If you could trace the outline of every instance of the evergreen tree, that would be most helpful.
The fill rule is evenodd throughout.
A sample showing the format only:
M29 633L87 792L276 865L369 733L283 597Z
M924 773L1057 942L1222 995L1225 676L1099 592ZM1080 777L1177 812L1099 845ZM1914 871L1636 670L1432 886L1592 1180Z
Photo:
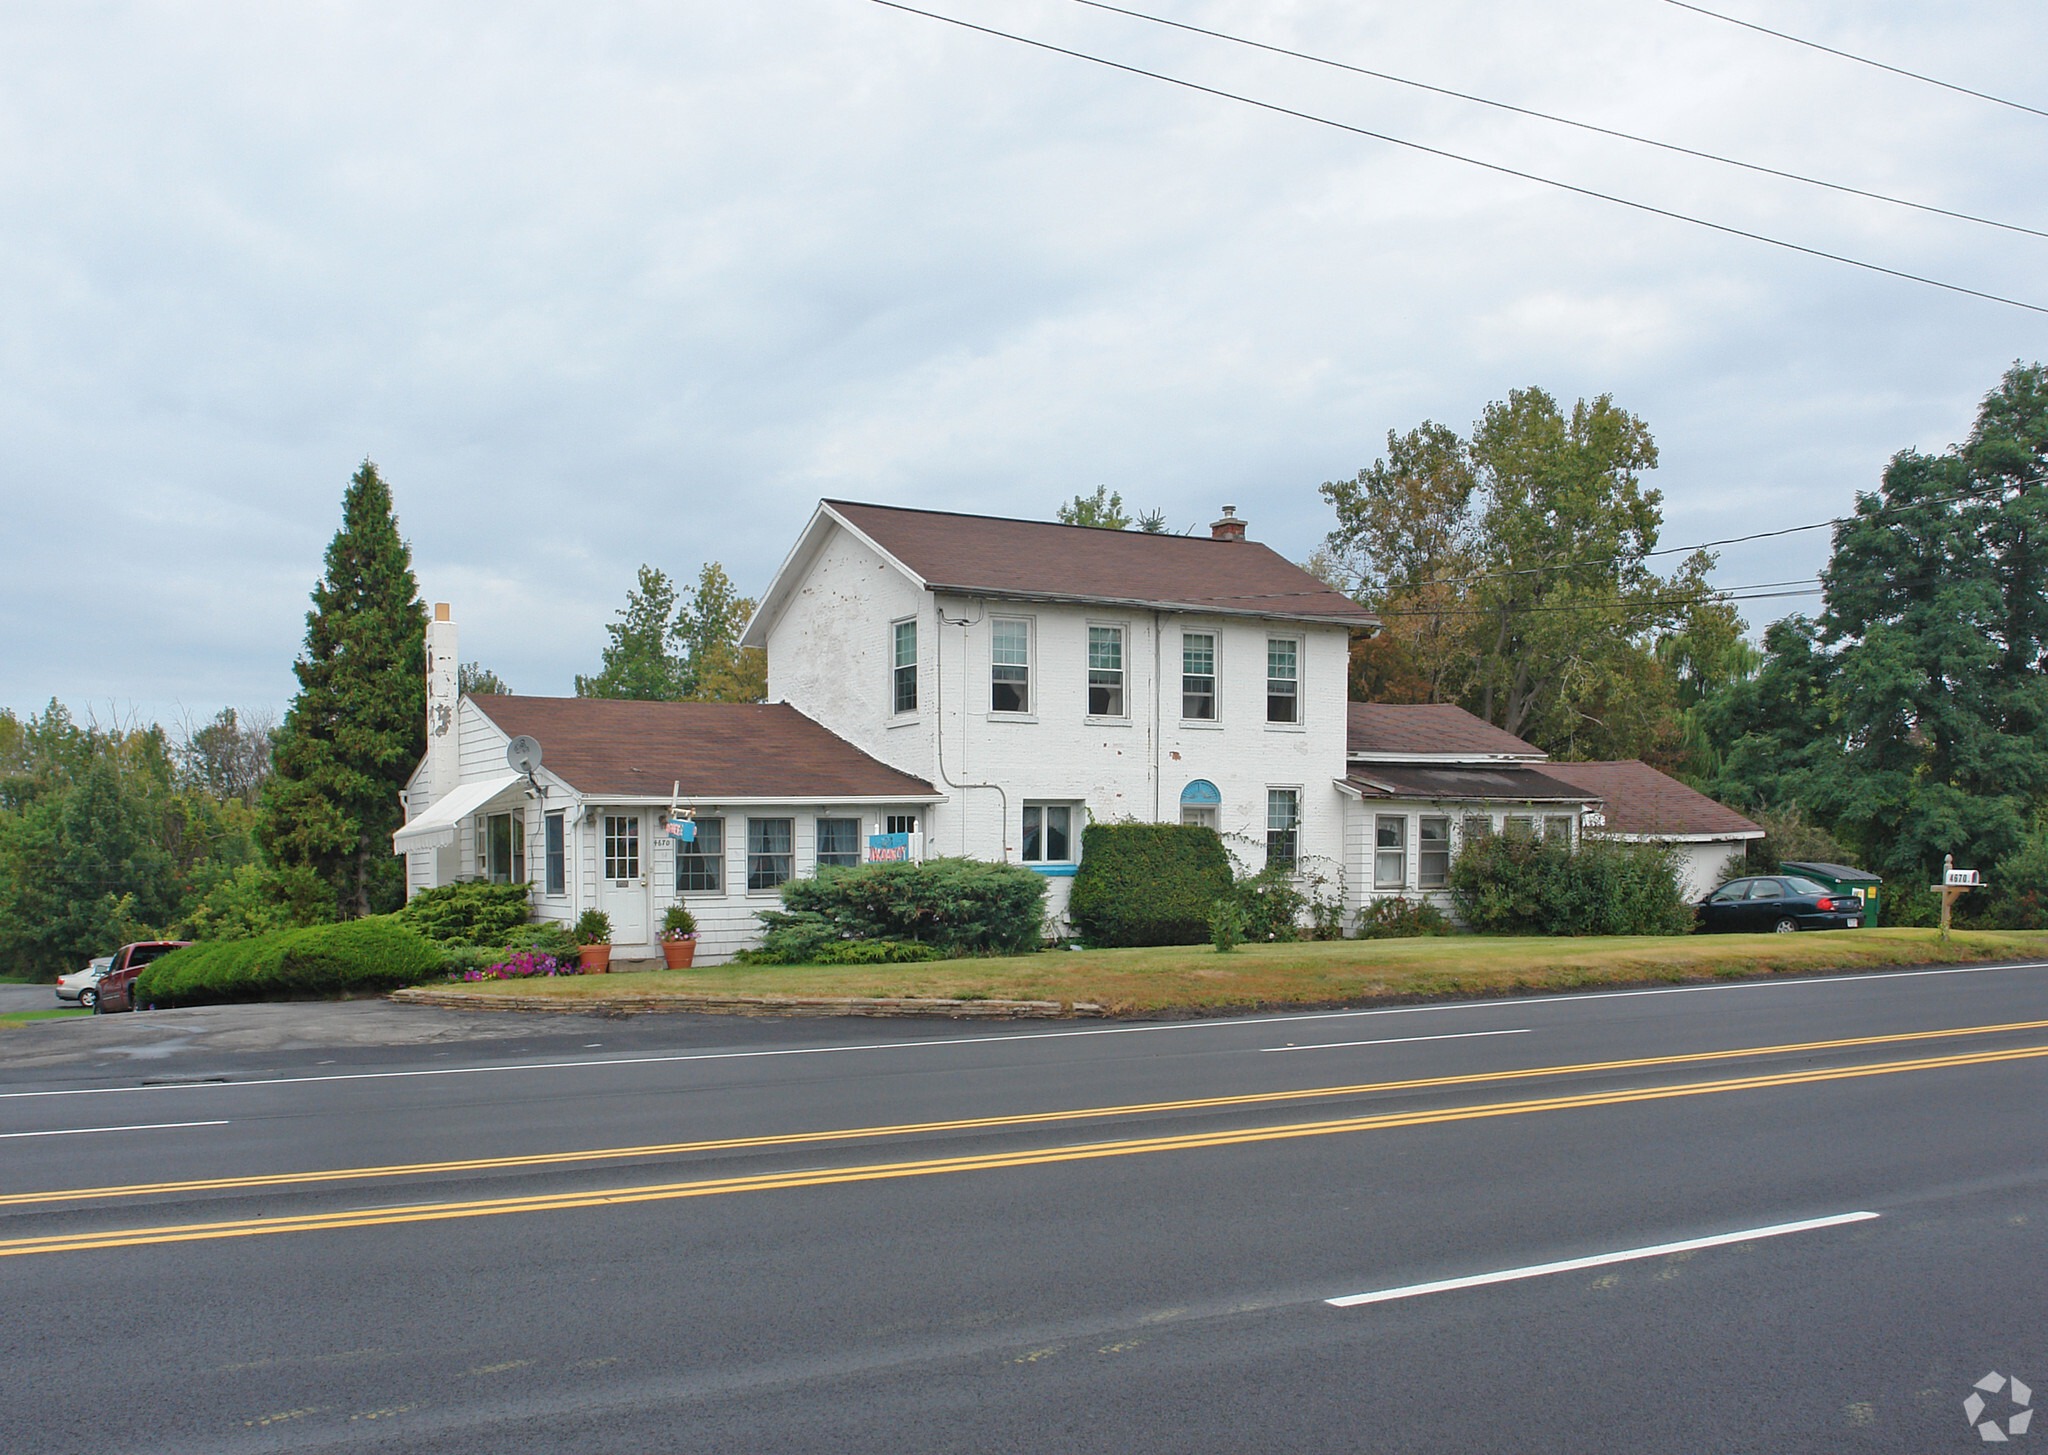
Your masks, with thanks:
M397 794L425 752L424 604L419 597L408 546L399 534L389 486L366 459L344 492L342 525L327 549L324 576L313 589L304 653L293 669L301 685L278 735L274 769L263 788L262 844L272 861L295 886L301 914L316 913L326 901L344 919L389 910L403 899L402 865L392 852L391 835L403 820Z

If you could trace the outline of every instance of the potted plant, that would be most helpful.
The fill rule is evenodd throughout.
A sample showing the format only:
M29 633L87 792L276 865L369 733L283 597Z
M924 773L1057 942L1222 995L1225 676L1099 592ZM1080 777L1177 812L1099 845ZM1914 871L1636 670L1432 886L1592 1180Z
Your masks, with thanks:
M575 924L573 936L578 946L578 962L583 973L607 973L612 948L611 943L612 927L608 915L594 908L583 912Z
M671 969L688 968L693 964L697 935L697 925L693 915L682 903L670 905L664 915L661 934L661 946L666 966Z

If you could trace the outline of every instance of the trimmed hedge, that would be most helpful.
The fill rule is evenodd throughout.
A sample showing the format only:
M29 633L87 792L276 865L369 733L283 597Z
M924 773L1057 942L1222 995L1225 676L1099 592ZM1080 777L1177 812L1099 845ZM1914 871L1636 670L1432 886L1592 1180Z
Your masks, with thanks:
M1157 823L1101 823L1087 825L1083 833L1083 854L1073 882L1068 914L1080 936L1092 945L1107 947L1197 944L1209 939L1214 904L1232 892L1232 869L1222 841L1214 830L1201 826Z
M170 1006L323 994L384 991L433 979L444 973L444 952L413 930L389 915L265 934L247 939L196 944L167 954L145 968L133 993L138 1004Z
M751 962L791 964L819 961L848 941L909 941L928 947L934 956L1025 953L1037 949L1043 940L1046 883L1042 876L1018 866L958 858L936 858L920 863L879 863L827 870L812 878L788 881L780 888L784 908L757 914L767 932L762 949L747 957Z
M1681 891L1673 852L1666 846L1587 838L1575 845L1521 834L1501 834L1467 844L1451 867L1450 890L1462 920L1480 933L1552 935L1669 935L1686 933L1693 925L1693 910Z
M439 943L496 946L505 944L511 933L527 924L533 911L528 885L463 882L419 890L395 914L395 918L424 937Z

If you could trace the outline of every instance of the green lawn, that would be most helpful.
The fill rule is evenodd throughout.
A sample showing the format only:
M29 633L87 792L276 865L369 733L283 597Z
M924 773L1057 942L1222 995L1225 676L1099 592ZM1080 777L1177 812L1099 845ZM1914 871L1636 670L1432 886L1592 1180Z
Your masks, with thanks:
M1664 937L1508 938L1465 936L1403 940L1249 945L1224 955L1207 946L1067 952L892 966L741 966L464 984L445 988L483 996L542 996L563 1001L711 996L888 997L1037 1000L1095 1004L1117 1014L1480 996L1646 982L1675 982L1914 965L2048 957L2048 933L1958 932L1944 945L1932 929L1880 929L1777 935Z
M89 1015L92 1011L73 1007L56 1007L51 1009L0 1013L0 1026L24 1024L29 1022Z

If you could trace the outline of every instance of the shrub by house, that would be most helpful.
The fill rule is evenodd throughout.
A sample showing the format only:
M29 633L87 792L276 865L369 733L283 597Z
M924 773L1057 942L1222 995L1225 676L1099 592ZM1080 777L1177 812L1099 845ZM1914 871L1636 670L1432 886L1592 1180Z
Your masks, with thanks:
M1195 944L1209 939L1214 903L1233 892L1230 860L1216 831L1195 825L1132 822L1091 824L1084 829L1082 858L1074 878L1069 914L1078 933L1091 944L1107 947Z

